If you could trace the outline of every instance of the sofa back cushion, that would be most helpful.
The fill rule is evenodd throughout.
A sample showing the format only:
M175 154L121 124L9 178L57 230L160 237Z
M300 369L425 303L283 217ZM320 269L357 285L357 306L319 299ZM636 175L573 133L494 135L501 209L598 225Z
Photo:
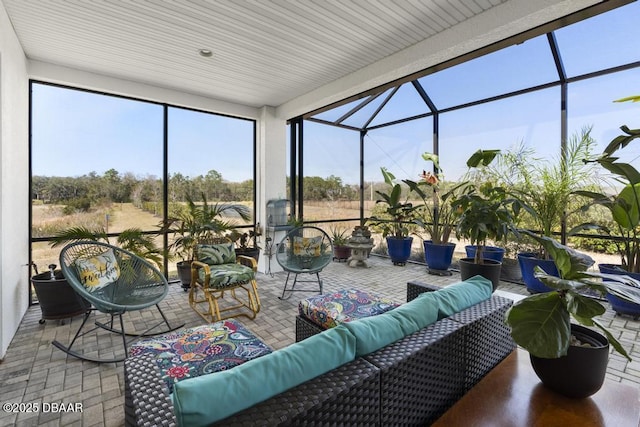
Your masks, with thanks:
M355 358L356 338L343 326L338 326L264 356L254 359L232 369L181 381L175 385L172 397L176 419L180 426L201 426L208 425L256 404L351 361Z
M458 283L447 286L435 292L429 292L421 294L418 299L426 298L433 301L438 306L438 320L445 318L466 309L491 297L493 290L492 281L483 277L478 275Z
M392 310L382 314L353 321L343 324L356 338L356 356L364 356L405 337L441 319L456 313L491 297L493 288L490 281L481 276L475 276L465 281L451 285L437 291L423 293L417 298Z
M429 325L437 320L438 310L432 301L415 299L392 310L379 315L364 318L343 324L356 338L356 356L362 356L373 352Z

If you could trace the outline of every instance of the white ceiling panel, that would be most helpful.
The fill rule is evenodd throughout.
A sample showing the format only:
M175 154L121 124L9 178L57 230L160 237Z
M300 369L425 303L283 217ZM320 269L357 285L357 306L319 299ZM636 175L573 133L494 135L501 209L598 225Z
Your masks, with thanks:
M157 0L0 0L4 5L26 55L30 59L251 106L278 105L381 60L506 1L500 0ZM197 50L205 48L214 52L211 58L200 57Z

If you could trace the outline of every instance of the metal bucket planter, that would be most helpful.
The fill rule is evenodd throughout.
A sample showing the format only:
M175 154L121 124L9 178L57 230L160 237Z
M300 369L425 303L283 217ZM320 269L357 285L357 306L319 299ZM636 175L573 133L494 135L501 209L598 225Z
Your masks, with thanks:
M64 319L80 315L85 313L91 308L91 304L75 292L64 277L59 269L55 271L53 279L49 271L34 275L31 279L32 284L36 293L42 314L39 324L43 324L47 320L57 320Z

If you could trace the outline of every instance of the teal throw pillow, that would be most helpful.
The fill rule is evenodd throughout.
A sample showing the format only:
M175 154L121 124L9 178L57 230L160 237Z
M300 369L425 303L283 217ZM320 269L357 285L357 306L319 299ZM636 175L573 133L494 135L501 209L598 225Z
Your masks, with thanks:
M176 419L179 426L205 426L225 418L351 361L355 358L356 339L345 327L339 326L330 329L284 348L252 360L231 369L178 382L174 387L172 397Z
M447 286L437 291L425 293L421 294L417 299L428 299L434 301L438 307L438 320L443 319L470 307L491 297L493 291L493 287L491 281L481 276L477 275L464 281Z

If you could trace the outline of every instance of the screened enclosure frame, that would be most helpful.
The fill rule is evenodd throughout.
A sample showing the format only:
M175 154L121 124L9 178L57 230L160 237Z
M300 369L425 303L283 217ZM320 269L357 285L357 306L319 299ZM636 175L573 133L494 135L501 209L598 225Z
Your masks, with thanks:
M304 195L303 191L304 163L303 159L304 143L304 121L341 128L359 133L360 153L359 218L348 218L311 221L309 222L365 221L364 191L365 187L364 172L365 165L364 156L365 148L364 139L369 131L396 125L428 117L432 117L433 143L432 152L438 156L440 149L440 115L446 113L556 87L560 87L560 150L562 161L565 160L568 131L568 90L569 84L640 67L640 60L570 77L567 74L563 60L563 56L555 34L556 30L634 2L636 0L616 0L598 4L557 20L421 71L312 111L290 120L290 192L293 211L298 218L304 218ZM509 47L543 35L546 36L547 45L552 58L557 80L552 81L448 107L439 107L419 80L422 78ZM372 124L375 119L396 95L402 86L410 83L423 103L424 113L410 116L378 124ZM344 122L378 99L382 100L370 116L363 121L361 127ZM318 115L346 105L355 102L354 106L334 120L322 119ZM561 242L566 244L566 223L563 218L560 235ZM576 237L594 237L594 235L577 234Z

